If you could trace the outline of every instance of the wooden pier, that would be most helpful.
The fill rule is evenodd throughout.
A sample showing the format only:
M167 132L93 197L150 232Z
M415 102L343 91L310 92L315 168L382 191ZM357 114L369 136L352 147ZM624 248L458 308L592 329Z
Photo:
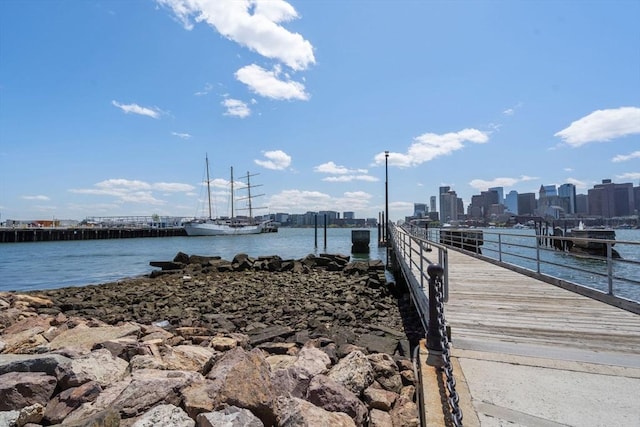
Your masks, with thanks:
M53 241L63 241L86 240L161 237L187 236L183 227L160 228L140 227L83 227L61 228L27 227L29 228L0 228L0 243L38 242Z
M454 249L449 249L446 256L448 269L448 301L444 306L444 315L450 332L452 365L465 426L529 425L542 426L567 426L637 425L640 415L637 397L640 392L640 315L573 292ZM420 376L422 380L423 407L428 426L450 426L452 421L443 406L446 379L438 364L439 356L422 347L420 353ZM411 252L403 251L412 261L411 274L420 282L418 266L429 264L418 259L421 253L437 262L437 252L419 252L419 245L413 241ZM427 284L421 292L428 293Z

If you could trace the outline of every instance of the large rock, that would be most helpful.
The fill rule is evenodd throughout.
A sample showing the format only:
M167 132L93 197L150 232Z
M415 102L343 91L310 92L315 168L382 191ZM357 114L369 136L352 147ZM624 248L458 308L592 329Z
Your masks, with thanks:
M180 404L180 390L192 382L202 381L203 377L199 374L194 372L182 371L142 370L132 372L132 380L114 401L111 406L120 410L121 415L126 418L140 415L157 404L172 404L176 406Z
M272 406L276 394L271 380L270 369L261 350L257 349L248 352L241 348L235 348L225 353L215 364L207 376L213 383L213 390L214 408L221 404L233 405L251 410L266 425L274 424L275 418Z
M418 427L420 424L417 405L412 401L401 396L397 401L390 413L394 426Z
M296 360L293 364L293 367L301 371L305 372L308 377L312 377L316 375L326 373L331 365L331 361L328 355L318 348L311 346L304 346L299 352Z
M198 427L265 427L261 420L254 415L248 410L234 406L230 406L222 410L199 414L197 418Z
M10 372L0 376L0 411L7 411L18 410L36 403L45 406L53 394L57 382L56 378L41 372Z
M162 355L162 359L167 369L176 370L195 371L204 374L209 370L212 360L217 352L213 349L190 345L181 345L173 347L165 347L164 351Z
M174 405L168 404L162 404L154 407L139 418L131 427L195 427L195 421L188 416L182 409Z
M374 371L367 357L361 351L353 351L339 361L336 365L332 367L328 374L329 377L340 383L357 395L360 396L363 390L373 383L374 379Z
M272 382L278 396L288 396L300 398L305 398L311 378L307 370L294 366L290 366L285 368L274 370L272 374Z
M71 364L71 359L62 355L56 354L23 355L21 354L4 354L0 356L0 375L10 372L42 372L52 376L56 376L56 371L59 365Z
M390 391L379 388L376 388L372 386L364 390L363 395L364 400L369 408L381 410L386 412L390 411L399 395Z
M353 427L356 425L351 417L344 413L336 412L330 412L307 401L298 398L281 396L276 399L275 410L279 427L327 426L336 427Z
M76 387L89 381L95 381L104 387L123 379L127 373L128 363L122 359L113 356L109 350L105 349L100 349L71 360L69 363L59 364L56 368L56 374L60 387L64 390L71 387Z
M50 400L47 405L43 417L51 423L60 423L72 412L85 403L94 401L98 396L102 390L99 383L93 381L82 384L78 387L71 388L63 391Z
M368 413L367 407L362 403L356 395L341 384L324 375L317 375L311 381L307 393L307 400L315 405L331 412L343 412L350 416L358 426L366 425Z
M63 332L51 341L49 345L52 350L66 348L75 350L84 353L88 353L93 349L95 345L108 341L124 337L129 335L136 334L140 331L140 326L130 323L118 326L89 327L83 324Z
M399 372L397 364L389 354L381 353L377 353L366 356L371 364L375 374L375 380L386 390L399 394L403 386L402 378Z

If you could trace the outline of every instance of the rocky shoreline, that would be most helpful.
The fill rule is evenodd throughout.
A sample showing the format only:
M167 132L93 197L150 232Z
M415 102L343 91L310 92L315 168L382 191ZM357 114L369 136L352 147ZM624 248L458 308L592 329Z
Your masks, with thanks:
M276 256L253 258L240 253L232 260L178 253L172 261L150 262L160 268L146 277L127 279L108 284L21 293L0 293L0 425L36 427L50 425L85 426L396 426L419 425L411 349L425 335L406 295L387 282L381 261L350 261L348 256L325 254L286 261Z

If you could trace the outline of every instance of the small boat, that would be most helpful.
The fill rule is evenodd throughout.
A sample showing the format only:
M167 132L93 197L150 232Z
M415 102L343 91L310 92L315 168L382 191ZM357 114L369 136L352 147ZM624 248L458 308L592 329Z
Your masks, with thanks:
M569 252L607 257L607 247L609 243L611 247L615 244L615 230L603 228L585 228L583 223L580 221L578 228L574 229L567 233L567 237L572 237L577 239L571 241L569 247ZM610 255L614 258L620 258L620 254L612 247Z
M250 176L247 172L247 184L248 196L244 199L248 199L249 209L249 217L234 217L234 187L233 168L231 168L231 217L212 218L212 214L208 156L206 156L206 175L209 215L207 218L194 219L183 223L187 236L205 236L228 235L242 235L259 234L273 231L270 220L262 221L255 221L252 215L252 207L251 203L252 197L257 197L251 195L251 186L249 180Z

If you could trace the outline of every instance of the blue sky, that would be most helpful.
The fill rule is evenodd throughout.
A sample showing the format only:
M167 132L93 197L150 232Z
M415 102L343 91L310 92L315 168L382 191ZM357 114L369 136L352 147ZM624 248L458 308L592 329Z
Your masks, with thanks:
M4 0L0 2L0 219L82 219L89 216L146 215L158 214L190 217L203 214L204 158L208 152L217 214L227 214L229 171L233 165L236 177L250 173L264 196L255 202L270 212L304 213L308 210L355 211L357 217L377 217L385 205L385 150L388 150L389 206L391 220L413 214L413 203L427 203L443 184L452 187L465 202L489 187L536 193L541 185L574 183L581 194L603 179L640 184L640 2L635 0L569 1L330 1L148 0L112 1Z

